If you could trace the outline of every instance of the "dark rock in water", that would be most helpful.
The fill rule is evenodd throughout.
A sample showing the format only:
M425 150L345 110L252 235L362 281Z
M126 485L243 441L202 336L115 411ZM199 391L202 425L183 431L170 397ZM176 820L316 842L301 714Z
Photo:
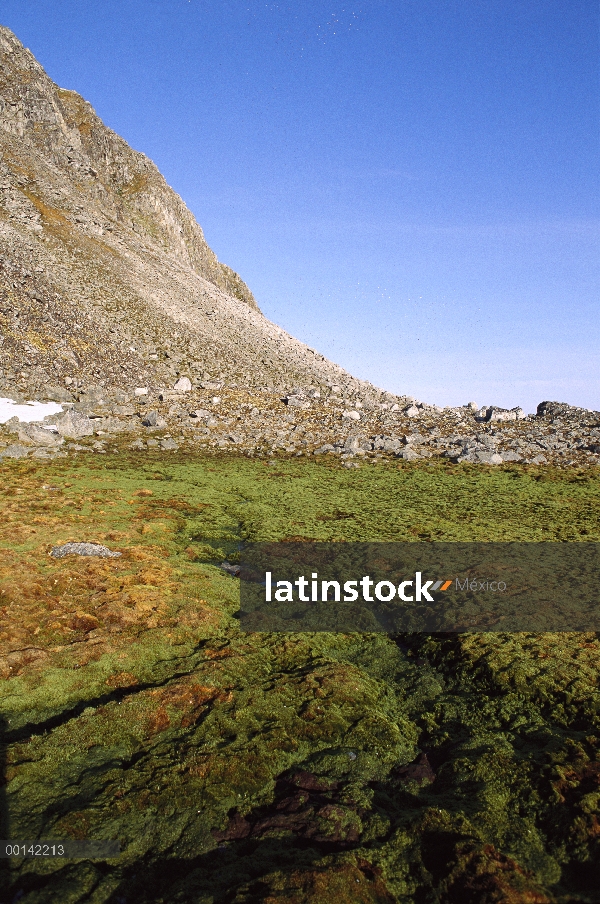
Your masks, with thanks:
M105 557L120 557L123 553L116 551L112 551L103 545L85 542L75 543L77 542L71 542L61 546L52 548L51 555L56 558L61 558L70 555Z

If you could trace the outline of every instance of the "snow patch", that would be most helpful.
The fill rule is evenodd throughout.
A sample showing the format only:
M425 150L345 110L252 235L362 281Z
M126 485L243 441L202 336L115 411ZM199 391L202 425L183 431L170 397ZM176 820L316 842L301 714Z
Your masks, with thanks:
M56 414L62 411L62 406L54 402L43 403L39 402L28 402L24 404L19 404L10 399L4 398L0 398L0 424L5 423L13 417L17 417L20 421L26 423L39 421L49 415Z

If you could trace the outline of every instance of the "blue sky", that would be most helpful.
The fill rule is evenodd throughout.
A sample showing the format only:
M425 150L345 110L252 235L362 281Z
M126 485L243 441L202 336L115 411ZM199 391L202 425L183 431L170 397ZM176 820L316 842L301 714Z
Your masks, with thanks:
M30 48L57 84L81 92L107 124L152 158L195 214L218 257L242 274L266 315L359 376L385 388L439 404L520 404L529 412L544 398L600 409L600 227L598 213L599 121L599 15L597 0L367 0L354 4L308 0L274 3L231 0L3 0L0 18Z

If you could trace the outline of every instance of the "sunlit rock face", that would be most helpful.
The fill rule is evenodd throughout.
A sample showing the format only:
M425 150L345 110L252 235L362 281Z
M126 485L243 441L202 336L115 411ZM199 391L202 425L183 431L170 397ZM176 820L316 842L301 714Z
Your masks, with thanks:
M105 126L82 96L55 85L32 55L7 28L0 27L0 336L3 340L0 383L30 390L67 378L129 388L171 386L181 376L198 380L234 379L247 385L316 386L333 374L338 381L344 372L264 318L250 290L236 273L216 259L193 215L150 160Z

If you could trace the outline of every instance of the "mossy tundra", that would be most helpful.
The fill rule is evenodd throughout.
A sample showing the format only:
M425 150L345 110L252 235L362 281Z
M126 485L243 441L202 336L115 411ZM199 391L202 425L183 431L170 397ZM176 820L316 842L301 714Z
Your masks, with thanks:
M1 466L0 659L3 734L2 838L120 839L123 854L109 861L2 861L3 900L32 904L84 902L196 904L430 902L600 902L600 785L598 639L596 634L508 635L244 634L235 616L239 601L237 581L217 567L241 539L396 540L600 540L600 473L516 467L495 469L384 462L349 471L335 462L147 455L142 459L106 456L48 463L8 462ZM117 559L51 558L50 547L72 540L98 541L124 553Z

